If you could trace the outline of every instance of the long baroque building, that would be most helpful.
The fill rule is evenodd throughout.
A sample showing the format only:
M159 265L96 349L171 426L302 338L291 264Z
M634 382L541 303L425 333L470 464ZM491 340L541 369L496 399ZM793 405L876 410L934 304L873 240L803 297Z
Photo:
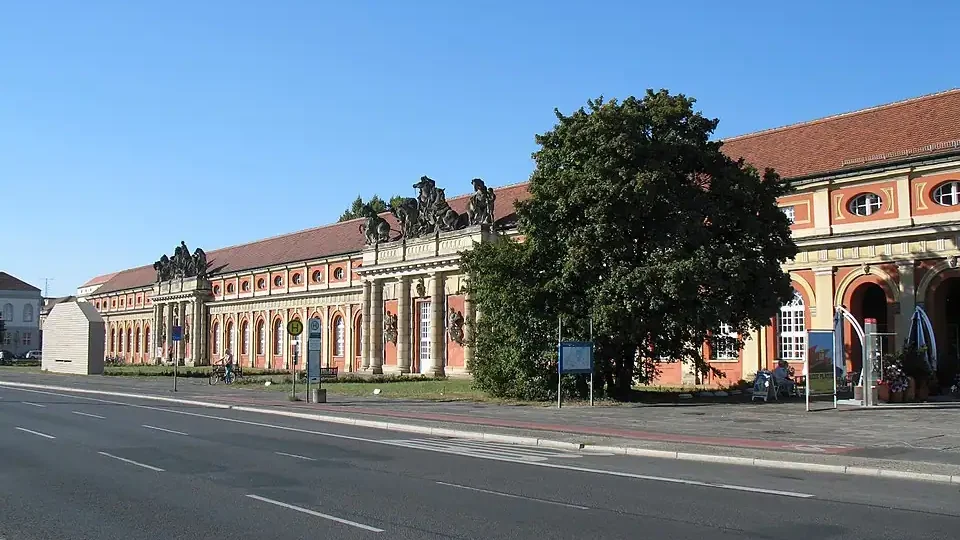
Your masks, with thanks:
M81 287L82 295L100 311L107 324L105 353L133 363L152 363L158 358L182 358L191 363L207 363L228 348L245 367L289 368L293 345L284 328L290 319L310 320L321 329L322 363L349 372L466 375L472 355L464 322L476 315L458 266L458 253L495 238L495 229L516 233L512 203L527 196L526 183L491 190L475 180L473 194L445 201L444 192L425 176L417 185L419 197L408 199L394 215L374 215L205 253L179 246L173 256L149 265L95 278ZM890 348L906 339L916 306L922 306L932 320L939 349L941 376L952 377L957 370L960 342L960 90L953 90L728 139L723 152L761 168L774 167L795 189L778 202L790 219L799 254L784 266L792 278L796 295L767 326L747 336L742 351L704 344L705 353L724 376L699 379L685 363L664 363L660 377L663 383L719 384L744 378L783 359L801 366L808 329L832 329L836 306L844 306L860 321L872 317ZM845 331L849 370L859 371L860 343ZM171 327L184 326L184 341L172 342Z

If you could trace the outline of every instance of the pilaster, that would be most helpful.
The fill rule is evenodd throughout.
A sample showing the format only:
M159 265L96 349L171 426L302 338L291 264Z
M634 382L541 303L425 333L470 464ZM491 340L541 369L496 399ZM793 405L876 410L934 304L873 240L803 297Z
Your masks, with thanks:
M464 297L464 317L465 321L463 327L463 333L464 342L463 346L464 356L464 362L466 371L470 372L474 357L474 346L473 342L474 326L476 322L474 305L472 295L468 290Z
M439 272L433 275L431 295L431 305L432 319L431 324L430 367L427 373L433 376L444 376L445 352L445 275Z
M909 335L912 318L916 305L915 272L915 261L910 260L908 261L899 261L897 264L899 275L899 312L896 316L896 342L892 346L897 347L908 339Z
M165 360L170 360L173 355L174 355L172 345L173 344L172 337L172 331L174 324L174 302L166 302L165 337L165 349L164 347Z
M371 327L370 323L371 315L372 293L372 283L368 280L363 283L362 329L361 356L361 369L365 371L370 368L371 338Z
M373 374L382 374L383 353L384 349L383 326L384 305L383 302L383 280L374 280L372 287L371 316L371 340L370 344L371 356L369 364Z
M397 358L398 368L401 374L406 374L411 372L411 352L412 348L411 337L411 312L410 279L408 276L404 276L399 279L399 287L397 315Z
M815 281L814 285L815 289L815 299L816 313L811 315L812 326L816 329L827 330L833 328L834 310L835 312L834 299L834 279L835 267L814 268Z

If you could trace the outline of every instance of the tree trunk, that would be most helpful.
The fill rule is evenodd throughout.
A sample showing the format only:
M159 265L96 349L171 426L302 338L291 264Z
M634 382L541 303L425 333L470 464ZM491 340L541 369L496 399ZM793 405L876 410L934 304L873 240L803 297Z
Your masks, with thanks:
M615 394L618 399L625 399L629 397L632 386L634 362L632 358L626 358L620 357L615 362L616 370L615 375L616 379Z

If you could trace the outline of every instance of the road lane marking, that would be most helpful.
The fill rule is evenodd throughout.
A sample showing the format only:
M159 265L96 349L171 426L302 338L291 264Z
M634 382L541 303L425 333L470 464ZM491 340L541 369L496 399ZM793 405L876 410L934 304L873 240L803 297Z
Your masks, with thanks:
M142 425L142 427L149 429L170 433L185 436L189 435L183 432L167 429L148 425Z
M43 408L47 407L46 406L46 405L35 403L24 401L21 403L29 405L36 407Z
M528 500L548 504L583 510L590 510L589 507L582 506L565 503L543 499L518 495L495 491L478 488L456 484L436 481L435 484L461 489L511 498Z
M722 484L681 479L670 477L662 477L552 463L486 455L473 457L483 459L527 465L547 468L641 480L746 492L798 498L815 498L813 494L783 491L728 484ZM60 396L143 409L241 424L321 436L332 438L392 446L404 446L387 439L375 439L324 432L238 419L129 403L60 393L11 387L20 391ZM441 449L425 450L456 455L457 452Z
M318 512L305 508L274 500L252 494L245 495L250 498L271 504L282 507L343 524L378 533L384 532L384 530L374 527L326 514Z
M105 419L105 417L99 415L77 411L70 411L74 414L89 417L101 419Z
M28 429L20 427L16 427L15 429L35 435L50 439L55 439L56 437L54 436L35 431Z
M275 452L275 454L299 459L304 460L312 461L316 461L316 459L314 458L299 455L282 452Z
M97 453L99 454L108 457L130 464L158 472L165 472L164 469L152 466L131 460L117 456L102 451Z

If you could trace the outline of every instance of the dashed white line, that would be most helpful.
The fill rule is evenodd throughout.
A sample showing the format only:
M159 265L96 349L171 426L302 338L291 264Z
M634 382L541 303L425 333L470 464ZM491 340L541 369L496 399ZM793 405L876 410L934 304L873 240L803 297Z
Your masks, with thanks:
M103 416L98 415L79 411L70 411L74 414L89 417L101 419L105 419L105 417Z
M30 405L35 407L44 408L46 407L46 405L35 403L24 401L22 401L23 404Z
M247 494L246 496L253 499L300 512L317 517L362 529L373 532L380 533L385 530L341 518L282 502L251 494Z
M185 436L189 434L182 432L173 430L147 425L142 425L142 427L149 429L170 433Z
M316 461L316 459L314 458L299 455L282 452L275 452L275 454L299 459L304 460L312 461Z
M56 437L54 436L35 431L28 429L20 427L16 427L15 429L28 433L46 438L51 439L55 439Z
M505 457L483 456L482 459L528 465L546 468L641 480L756 493L797 498L815 498L813 494L757 488L747 486L724 484L638 474L546 462L528 461ZM286 431L309 434L345 440L393 446L405 446L390 440L346 435L239 419L130 403L47 391L10 387L16 390L33 393L51 395L157 411L180 415L211 419L218 421L263 427ZM451 454L458 453L447 450L436 449L428 451Z
M102 451L97 453L99 454L108 457L130 464L158 472L165 472L164 469L145 464L124 458L107 453Z
M589 507L570 504L554 501L506 493L467 486L456 484L437 481L436 484L461 489L510 498L528 500L548 504L583 510L589 510Z

